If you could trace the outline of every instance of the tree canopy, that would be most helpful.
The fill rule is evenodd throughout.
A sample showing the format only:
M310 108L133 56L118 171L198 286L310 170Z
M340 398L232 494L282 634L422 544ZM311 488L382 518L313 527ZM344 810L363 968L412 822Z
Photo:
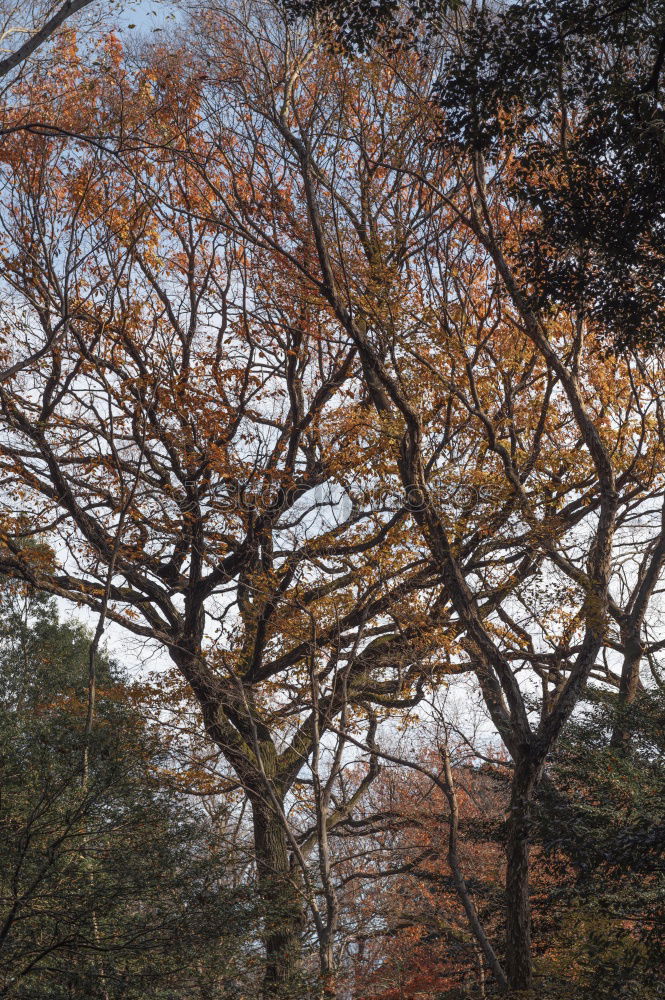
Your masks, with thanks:
M184 8L179 30L131 45L110 33L91 50L69 30L56 32L6 91L0 176L0 469L0 566L8 591L0 654L13 838L7 839L8 989L31 975L65 981L74 996L92 988L178 997L191 988L209 1000L260 993L267 1000L503 992L563 997L590 989L593 961L609 985L625 970L630 989L652 990L658 954L660 818L638 789L660 789L659 703L665 551L665 358L659 332L661 303L660 66L657 5L558 4L297 6L250 0ZM160 669L130 679L104 650L104 633L122 637ZM58 906L48 918L22 882L23 857ZM58 618L65 604L93 617L92 632ZM31 834L33 802L45 802L43 831ZM420 978L407 942L433 962ZM591 891L601 895L607 919L596 927ZM616 828L616 814L642 849L642 859ZM591 869L619 880L614 897ZM22 786L17 767L24 758L32 778Z

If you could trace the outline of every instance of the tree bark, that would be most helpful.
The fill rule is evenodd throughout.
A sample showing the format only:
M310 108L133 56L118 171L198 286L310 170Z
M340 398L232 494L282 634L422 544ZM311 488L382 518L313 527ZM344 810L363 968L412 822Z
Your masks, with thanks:
M272 803L259 793L249 792L253 813L254 841L258 884L264 911L264 941L266 960L263 988L263 1000L280 1000L297 997L300 974L301 940L303 927L303 908L296 880L290 869L287 837L283 820Z
M285 818L284 797L288 783L275 777L276 757L274 744L264 726L259 737L257 718L246 691L225 691L223 702L221 689L200 653L200 635L186 642L183 638L171 652L174 661L196 695L202 710L206 731L236 772L252 808L254 856L259 894L262 906L265 965L262 994L263 1000L295 1000L299 998L301 945L304 926L303 897L297 874L290 864L289 839ZM233 714L236 724L229 722L227 712Z
M626 726L624 716L626 708L632 704L636 698L639 686L640 668L643 652L643 648L639 633L624 637L624 657L622 665L617 712L617 719L611 738L611 746L616 749L621 749L626 747L630 739L630 733Z
M516 761L511 789L510 812L508 823L506 852L507 858L506 885L506 970L509 986L513 989L529 989L532 983L533 973L531 946L531 924L529 846L532 805L537 783L537 770L527 761Z

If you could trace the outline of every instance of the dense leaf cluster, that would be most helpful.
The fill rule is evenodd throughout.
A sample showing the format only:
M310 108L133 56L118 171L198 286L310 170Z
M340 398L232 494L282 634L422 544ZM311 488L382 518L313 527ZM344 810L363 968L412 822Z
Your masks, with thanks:
M454 0L394 0L302 0L283 0L287 11L295 17L311 17L323 19L332 27L335 40L352 51L366 51L369 45L380 37L407 40L424 25L431 29L440 26L442 16L452 7L457 6Z
M544 852L543 860L552 882L545 920L554 918L559 947L581 990L603 988L616 997L657 996L665 952L663 900L665 896L665 707L662 693L643 694L627 713L626 724L631 734L630 746L617 751L609 742L617 706L602 697L571 725L552 764L551 777L540 796L535 839Z
M454 140L467 150L482 151L497 172L505 169L507 155L513 160L508 183L514 200L535 209L539 222L521 250L521 262L539 306L582 306L589 318L600 326L613 344L654 344L665 337L665 256L665 128L661 82L665 44L665 4L648 0L635 3L527 0L523 3L485 6L470 14L460 44L446 61L437 92L447 119L446 142Z

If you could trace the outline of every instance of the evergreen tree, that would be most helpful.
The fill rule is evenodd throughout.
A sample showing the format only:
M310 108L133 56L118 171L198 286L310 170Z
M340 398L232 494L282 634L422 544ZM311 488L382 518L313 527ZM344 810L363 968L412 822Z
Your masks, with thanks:
M230 854L200 809L181 793L172 778L174 761L156 729L145 724L138 695L110 657L99 655L97 708L89 749L90 767L86 784L82 780L89 636L81 624L60 621L53 601L11 584L0 600L0 995L21 998L130 998L174 1000L186 997L229 998L238 995L251 971L253 913L249 889L230 889Z
M665 953L665 752L665 700L661 691L644 692L626 712L625 724L630 733L629 745L616 749L610 742L616 711L614 699L600 695L569 728L561 744L539 804L538 835L552 886L538 921L549 950L544 979L562 991L560 996L638 998L642 1000L659 996Z

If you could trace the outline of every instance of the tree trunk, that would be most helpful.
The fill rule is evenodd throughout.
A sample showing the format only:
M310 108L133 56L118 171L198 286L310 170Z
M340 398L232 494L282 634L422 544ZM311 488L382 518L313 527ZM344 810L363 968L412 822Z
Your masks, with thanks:
M506 970L509 986L513 989L529 989L532 982L531 925L529 856L529 842L532 804L537 781L536 770L526 761L516 761L511 789L510 814L508 822L506 888Z
M225 692L225 696L242 722L237 727L229 723L215 678L210 673L200 652L201 638L196 634L187 641L183 638L171 651L172 658L194 691L202 709L206 731L236 772L252 807L255 860L258 888L262 906L263 934L266 961L262 993L263 1000L299 1000L301 944L304 925L302 898L297 875L290 869L289 846L284 810L284 791L275 777L276 750L269 734L265 730L260 741L257 729L257 719L246 690Z
M643 648L639 634L623 637L624 643L624 656L621 675L617 711L617 719L611 738L611 746L618 749L625 748L630 740L630 733L627 729L624 716L626 708L632 704L637 695L639 684L640 668L643 652Z
M264 910L264 940L266 960L263 990L264 1000L272 1000L297 997L300 972L301 939L303 927L302 903L295 878L290 870L287 837L283 821L276 808L262 796L249 794L253 812L254 841L258 883Z

